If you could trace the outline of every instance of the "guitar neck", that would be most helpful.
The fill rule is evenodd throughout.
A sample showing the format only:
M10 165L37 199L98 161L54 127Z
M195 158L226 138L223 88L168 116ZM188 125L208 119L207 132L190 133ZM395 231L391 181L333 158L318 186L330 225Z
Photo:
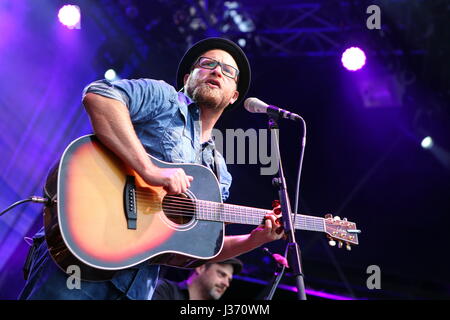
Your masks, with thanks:
M236 205L212 202L209 201L197 200L196 205L197 218L199 219L211 221L218 221L228 223L233 223L253 225L258 225L262 223L264 216L271 210ZM324 218L298 214L294 214L292 219L295 226L295 229L321 232L325 232L325 227Z

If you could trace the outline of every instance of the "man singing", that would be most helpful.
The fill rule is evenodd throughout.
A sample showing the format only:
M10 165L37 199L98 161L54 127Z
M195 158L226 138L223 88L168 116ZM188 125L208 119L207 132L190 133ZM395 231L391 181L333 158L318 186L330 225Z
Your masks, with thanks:
M84 89L83 103L88 114L96 137L127 165L138 173L147 184L162 187L170 194L185 193L194 177L186 175L183 169L159 168L152 163L147 154L167 162L197 163L208 167L215 173L220 184L223 200L228 199L231 177L223 157L215 148L211 135L214 126L224 111L228 112L242 103L250 84L250 65L243 51L233 42L220 38L208 38L193 45L183 56L177 71L177 89L162 81L147 79L108 81L103 79L92 83ZM66 282L68 275L58 268L51 258L42 231L33 238L37 248L33 254L29 278L20 296L23 299L151 299L157 282L159 267L145 263L117 272L111 280L95 282L81 281L80 289L67 289ZM275 213L268 211L264 224L255 228L249 235L225 236L222 251L208 262L222 261L249 251L271 241L280 239L283 235Z

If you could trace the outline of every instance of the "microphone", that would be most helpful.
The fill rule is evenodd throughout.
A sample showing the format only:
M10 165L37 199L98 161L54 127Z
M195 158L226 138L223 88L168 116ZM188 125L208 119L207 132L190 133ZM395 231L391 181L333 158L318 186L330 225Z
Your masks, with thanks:
M247 98L244 103L244 106L246 110L252 113L266 113L273 116L280 116L280 117L296 121L300 121L302 119L299 115L277 107L272 105L269 105L260 100L256 98L252 97L253 98Z

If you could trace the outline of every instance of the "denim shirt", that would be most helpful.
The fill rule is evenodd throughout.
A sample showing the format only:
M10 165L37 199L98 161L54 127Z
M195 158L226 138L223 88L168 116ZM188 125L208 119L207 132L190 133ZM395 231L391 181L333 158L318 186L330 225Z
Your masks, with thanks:
M168 162L192 163L203 164L219 174L218 178L221 188L223 202L229 197L229 189L232 179L223 157L215 148L214 142L210 140L202 144L200 139L201 135L200 109L191 99L168 84L162 81L147 79L138 79L136 80L125 80L111 81L103 80L95 81L84 89L83 96L87 93L94 93L120 101L129 109L130 117L137 135L147 152L158 159ZM145 287L145 277L153 280L152 284L156 283L158 269L143 262L139 267L138 277L143 281L133 281L126 269L112 280L113 284L122 291L128 290L130 298L143 299L132 293L142 292L141 287Z
M200 110L192 100L183 93L177 92L175 88L164 82L150 79L139 79L137 80L120 80L116 81L100 80L93 82L84 89L83 96L87 93L95 93L103 96L121 101L129 109L131 120L137 135L148 153L157 158L166 162L191 163L203 164L216 172L214 157L216 154L219 176L218 178L221 188L223 202L228 198L232 179L223 157L216 149L212 139L202 144L200 143L201 131Z

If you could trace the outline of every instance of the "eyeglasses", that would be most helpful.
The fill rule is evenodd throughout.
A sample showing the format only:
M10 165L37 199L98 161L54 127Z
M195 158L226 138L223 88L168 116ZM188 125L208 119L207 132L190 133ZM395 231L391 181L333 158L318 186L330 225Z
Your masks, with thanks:
M225 64L211 58L205 57L199 57L199 58L195 64L196 65L202 68L207 69L214 70L219 64L220 66L223 74L228 77L232 79L236 79L239 74L239 70L232 66L227 64Z

